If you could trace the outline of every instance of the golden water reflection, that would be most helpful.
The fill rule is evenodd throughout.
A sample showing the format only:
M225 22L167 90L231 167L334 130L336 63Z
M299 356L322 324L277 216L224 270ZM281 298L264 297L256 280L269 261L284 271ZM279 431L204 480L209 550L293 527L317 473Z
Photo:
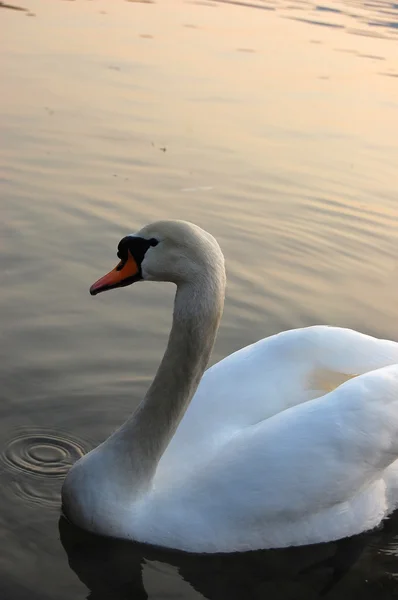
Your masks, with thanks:
M244 345L283 329L317 323L347 326L398 340L397 299L398 80L397 8L389 2L340 2L316 4L308 2L129 2L32 0L23 4L36 18L25 19L25 10L1 10L2 71L0 172L4 210L1 255L4 264L2 291L4 354L1 361L2 399L0 406L0 453L4 456L18 432L46 430L92 447L119 425L141 398L161 357L170 325L173 289L167 286L144 285L91 299L88 286L113 264L119 238L158 218L181 218L196 222L217 236L227 258L228 276L226 308L213 359L218 359ZM67 566L56 535L58 482L4 470L0 473L2 486L1 521L10 557L0 558L0 569L10 600L23 583L30 598L84 598ZM376 551L373 577L386 578L393 566L379 565ZM43 586L49 563L57 575Z

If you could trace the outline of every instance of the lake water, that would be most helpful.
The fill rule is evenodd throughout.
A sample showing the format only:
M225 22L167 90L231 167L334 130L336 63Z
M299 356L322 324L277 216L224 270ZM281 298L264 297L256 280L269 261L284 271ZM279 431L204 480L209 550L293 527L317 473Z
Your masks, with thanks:
M216 235L225 253L228 270L226 309L212 361L216 361L244 345L284 329L319 323L347 326L398 341L398 4L390 1L251 1L156 2L24 0L23 6L1 3L1 107L2 289L2 333L0 427L0 597L5 600L206 599L254 599L309 600L317 598L398 598L398 522L391 519L383 530L342 544L226 557L189 557L82 535L59 518L60 486L71 463L110 434L130 413L142 397L160 361L170 327L173 290L169 285L144 285L91 298L87 288L114 264L117 243L123 236L158 218L189 219Z

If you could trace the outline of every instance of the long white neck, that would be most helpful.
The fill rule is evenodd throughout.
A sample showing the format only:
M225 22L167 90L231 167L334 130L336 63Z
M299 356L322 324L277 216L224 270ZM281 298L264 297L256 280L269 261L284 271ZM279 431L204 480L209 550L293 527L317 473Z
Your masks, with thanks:
M108 441L118 446L118 454L124 462L118 466L125 482L131 473L130 483L136 491L145 490L153 478L159 461L172 438L198 386L208 362L214 343L223 309L225 288L225 274L223 266L217 270L205 273L198 279L178 285L174 305L173 323L166 351L155 377L144 399L132 416Z

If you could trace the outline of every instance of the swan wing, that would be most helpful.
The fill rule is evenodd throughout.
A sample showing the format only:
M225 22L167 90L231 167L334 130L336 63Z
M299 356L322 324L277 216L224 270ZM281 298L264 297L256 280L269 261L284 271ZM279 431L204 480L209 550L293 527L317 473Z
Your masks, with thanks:
M398 343L375 338L350 329L324 326L314 326L284 332L259 341L230 355L206 371L195 395L158 467L158 477L164 474L167 478L187 464L192 468L207 454L212 455L217 447L243 428L264 420L293 406L324 395L351 378L375 369L398 363Z
M203 461L201 468L173 483L172 487L163 486L153 492L147 508L155 538L154 542L193 551L227 551L309 544L333 540L356 534L374 528L396 506L398 498L391 494L391 489L397 490L398 426L398 364L371 372L350 380L323 397L298 405L261 422L244 428L223 445L213 457Z

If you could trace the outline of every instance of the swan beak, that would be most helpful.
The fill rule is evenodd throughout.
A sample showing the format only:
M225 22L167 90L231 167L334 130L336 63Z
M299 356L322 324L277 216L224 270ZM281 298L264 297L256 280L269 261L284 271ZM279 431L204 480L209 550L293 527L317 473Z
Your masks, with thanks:
M90 288L90 294L93 296L107 290L119 287L123 287L131 284L138 280L142 279L141 271L136 261L129 251L126 260L122 260L114 269L94 283Z

